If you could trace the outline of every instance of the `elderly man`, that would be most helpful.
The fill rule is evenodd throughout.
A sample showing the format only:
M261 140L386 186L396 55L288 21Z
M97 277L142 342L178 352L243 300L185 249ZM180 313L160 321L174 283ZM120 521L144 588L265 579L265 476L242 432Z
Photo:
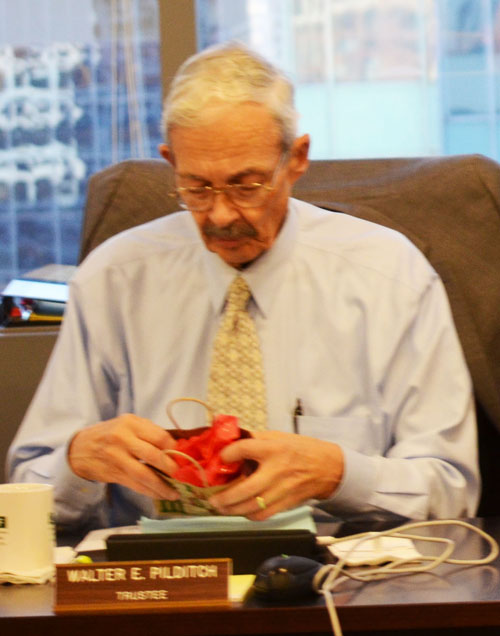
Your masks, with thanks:
M226 462L250 458L258 463L256 472L211 498L219 512L260 520L310 500L341 517L392 513L414 518L473 515L477 504L479 484L471 386L441 281L419 251L398 233L347 215L328 212L290 198L292 186L308 167L309 136L297 136L292 87L285 77L263 59L237 44L210 49L188 60L179 70L164 109L165 144L159 150L174 169L180 206L187 209L125 232L94 250L74 277L62 332L44 378L10 452L11 479L17 481L47 481L55 484L57 520L63 524L114 525L132 523L142 514L153 516L152 498L174 499L178 497L148 465L171 474L175 463L163 451L172 447L164 405L180 396L206 397L218 412L236 413L253 438L233 442L222 453ZM243 341L217 346L225 319L236 312L244 328ZM184 428L200 425L193 411L184 416ZM245 297L241 307L234 309L235 297Z

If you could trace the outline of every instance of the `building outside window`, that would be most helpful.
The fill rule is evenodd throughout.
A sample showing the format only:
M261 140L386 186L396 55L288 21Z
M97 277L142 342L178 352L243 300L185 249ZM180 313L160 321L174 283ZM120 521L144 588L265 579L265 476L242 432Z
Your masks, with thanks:
M242 40L285 69L295 84L302 131L312 133L312 158L341 158L440 155L478 152L500 160L499 125L500 97L500 0L293 0L197 0L200 47L234 38Z
M160 140L161 82L159 47L158 9L157 0L34 0L0 0L0 289L16 275L49 263L73 264L77 262L87 179L93 173L117 161L128 158L156 156Z

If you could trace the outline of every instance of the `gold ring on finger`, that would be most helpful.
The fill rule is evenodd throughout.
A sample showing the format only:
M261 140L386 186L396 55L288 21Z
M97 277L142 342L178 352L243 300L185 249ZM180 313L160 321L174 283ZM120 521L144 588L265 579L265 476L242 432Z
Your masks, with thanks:
M255 498L258 506L261 510L265 510L267 507L267 505L264 498L261 496L256 496Z

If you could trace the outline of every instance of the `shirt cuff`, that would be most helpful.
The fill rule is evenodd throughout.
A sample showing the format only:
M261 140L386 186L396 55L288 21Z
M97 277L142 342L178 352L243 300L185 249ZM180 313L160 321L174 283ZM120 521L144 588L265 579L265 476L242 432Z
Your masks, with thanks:
M328 502L335 514L344 516L348 514L357 513L373 510L373 506L369 503L372 499L373 491L373 487L376 482L377 462L377 458L364 455L349 448L342 447L342 451L344 456L344 473L341 481L339 485Z

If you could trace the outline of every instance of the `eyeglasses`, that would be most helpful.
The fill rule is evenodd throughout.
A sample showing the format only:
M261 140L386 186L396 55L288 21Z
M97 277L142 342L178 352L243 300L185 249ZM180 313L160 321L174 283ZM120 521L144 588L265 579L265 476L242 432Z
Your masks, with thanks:
M217 188L212 186L198 186L178 187L168 195L177 198L181 207L197 212L201 212L206 211L212 208L214 204L215 195L223 193L236 207L247 208L259 207L263 205L270 192L275 188L277 177L288 156L288 152L283 152L273 172L270 182L266 184L257 182L229 184L225 186Z

